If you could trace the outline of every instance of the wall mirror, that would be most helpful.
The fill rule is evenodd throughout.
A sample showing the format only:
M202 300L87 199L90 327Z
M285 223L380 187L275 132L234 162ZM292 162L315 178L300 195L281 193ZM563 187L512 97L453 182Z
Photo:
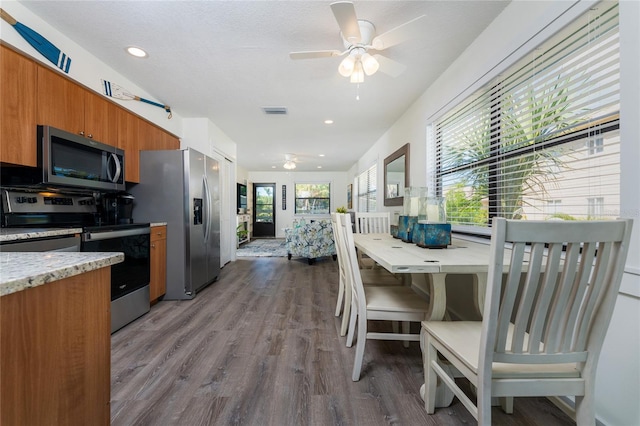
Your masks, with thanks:
M409 166L410 162L409 153L409 144L406 144L384 159L384 206L394 206L403 205L404 193L405 188L409 186Z

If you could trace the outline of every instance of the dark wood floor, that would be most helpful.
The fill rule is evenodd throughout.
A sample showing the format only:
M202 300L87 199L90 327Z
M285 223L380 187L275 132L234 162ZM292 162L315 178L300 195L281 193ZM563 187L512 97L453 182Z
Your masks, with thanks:
M337 289L337 264L328 258L309 266L304 259L264 258L242 258L225 266L219 280L204 290L192 301L163 301L154 306L152 312L112 335L112 367L111 420L114 425L310 425L450 425L475 424L475 420L456 399L450 407L438 409L434 415L426 415L419 392L423 377L419 344L415 342L406 350L400 342L369 341L366 348L362 378L358 383L351 380L354 350L345 346L345 339L339 336L339 319L333 316ZM524 398L516 400L514 414L506 415L496 407L493 412L494 425L567 425L574 424L567 416L545 399Z

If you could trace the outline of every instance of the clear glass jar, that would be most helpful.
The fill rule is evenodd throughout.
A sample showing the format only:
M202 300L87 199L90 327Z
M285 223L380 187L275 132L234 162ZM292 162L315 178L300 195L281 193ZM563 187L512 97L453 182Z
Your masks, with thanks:
M421 199L427 199L427 187L407 187L405 190L404 201L403 206L404 210L403 212L404 216L419 217L421 201Z
M447 222L446 211L446 201L444 197L426 197L420 200L420 211L418 217L420 223L432 223L434 224Z

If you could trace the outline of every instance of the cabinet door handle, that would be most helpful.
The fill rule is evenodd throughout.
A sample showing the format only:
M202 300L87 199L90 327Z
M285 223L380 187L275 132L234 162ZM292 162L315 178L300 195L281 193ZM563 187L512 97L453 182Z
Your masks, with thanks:
M87 137L89 138L93 138L93 135L92 134L88 134Z
M151 248L155 248L155 244L151 244Z
M84 136L84 131L80 131L79 134L79 135Z

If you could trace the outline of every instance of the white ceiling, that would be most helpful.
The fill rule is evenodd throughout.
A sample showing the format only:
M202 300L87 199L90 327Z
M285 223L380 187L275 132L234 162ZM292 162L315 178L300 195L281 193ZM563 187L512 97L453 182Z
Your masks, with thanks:
M152 95L155 100L170 105L175 113L185 118L208 118L237 143L237 163L249 171L282 170L285 153L294 154L298 160L298 171L302 170L345 171L355 163L473 40L507 5L509 1L354 1L358 19L371 20L379 35L421 15L427 15L422 21L422 31L414 38L379 53L407 66L406 71L395 79L378 71L358 86L337 73L340 57L293 61L288 54L292 51L343 49L338 26L327 1L28 1L20 3ZM136 59L126 54L124 48L130 45L140 46L150 52L147 59ZM288 115L265 115L261 109L266 106L285 106ZM325 119L334 119L334 125L322 124Z

